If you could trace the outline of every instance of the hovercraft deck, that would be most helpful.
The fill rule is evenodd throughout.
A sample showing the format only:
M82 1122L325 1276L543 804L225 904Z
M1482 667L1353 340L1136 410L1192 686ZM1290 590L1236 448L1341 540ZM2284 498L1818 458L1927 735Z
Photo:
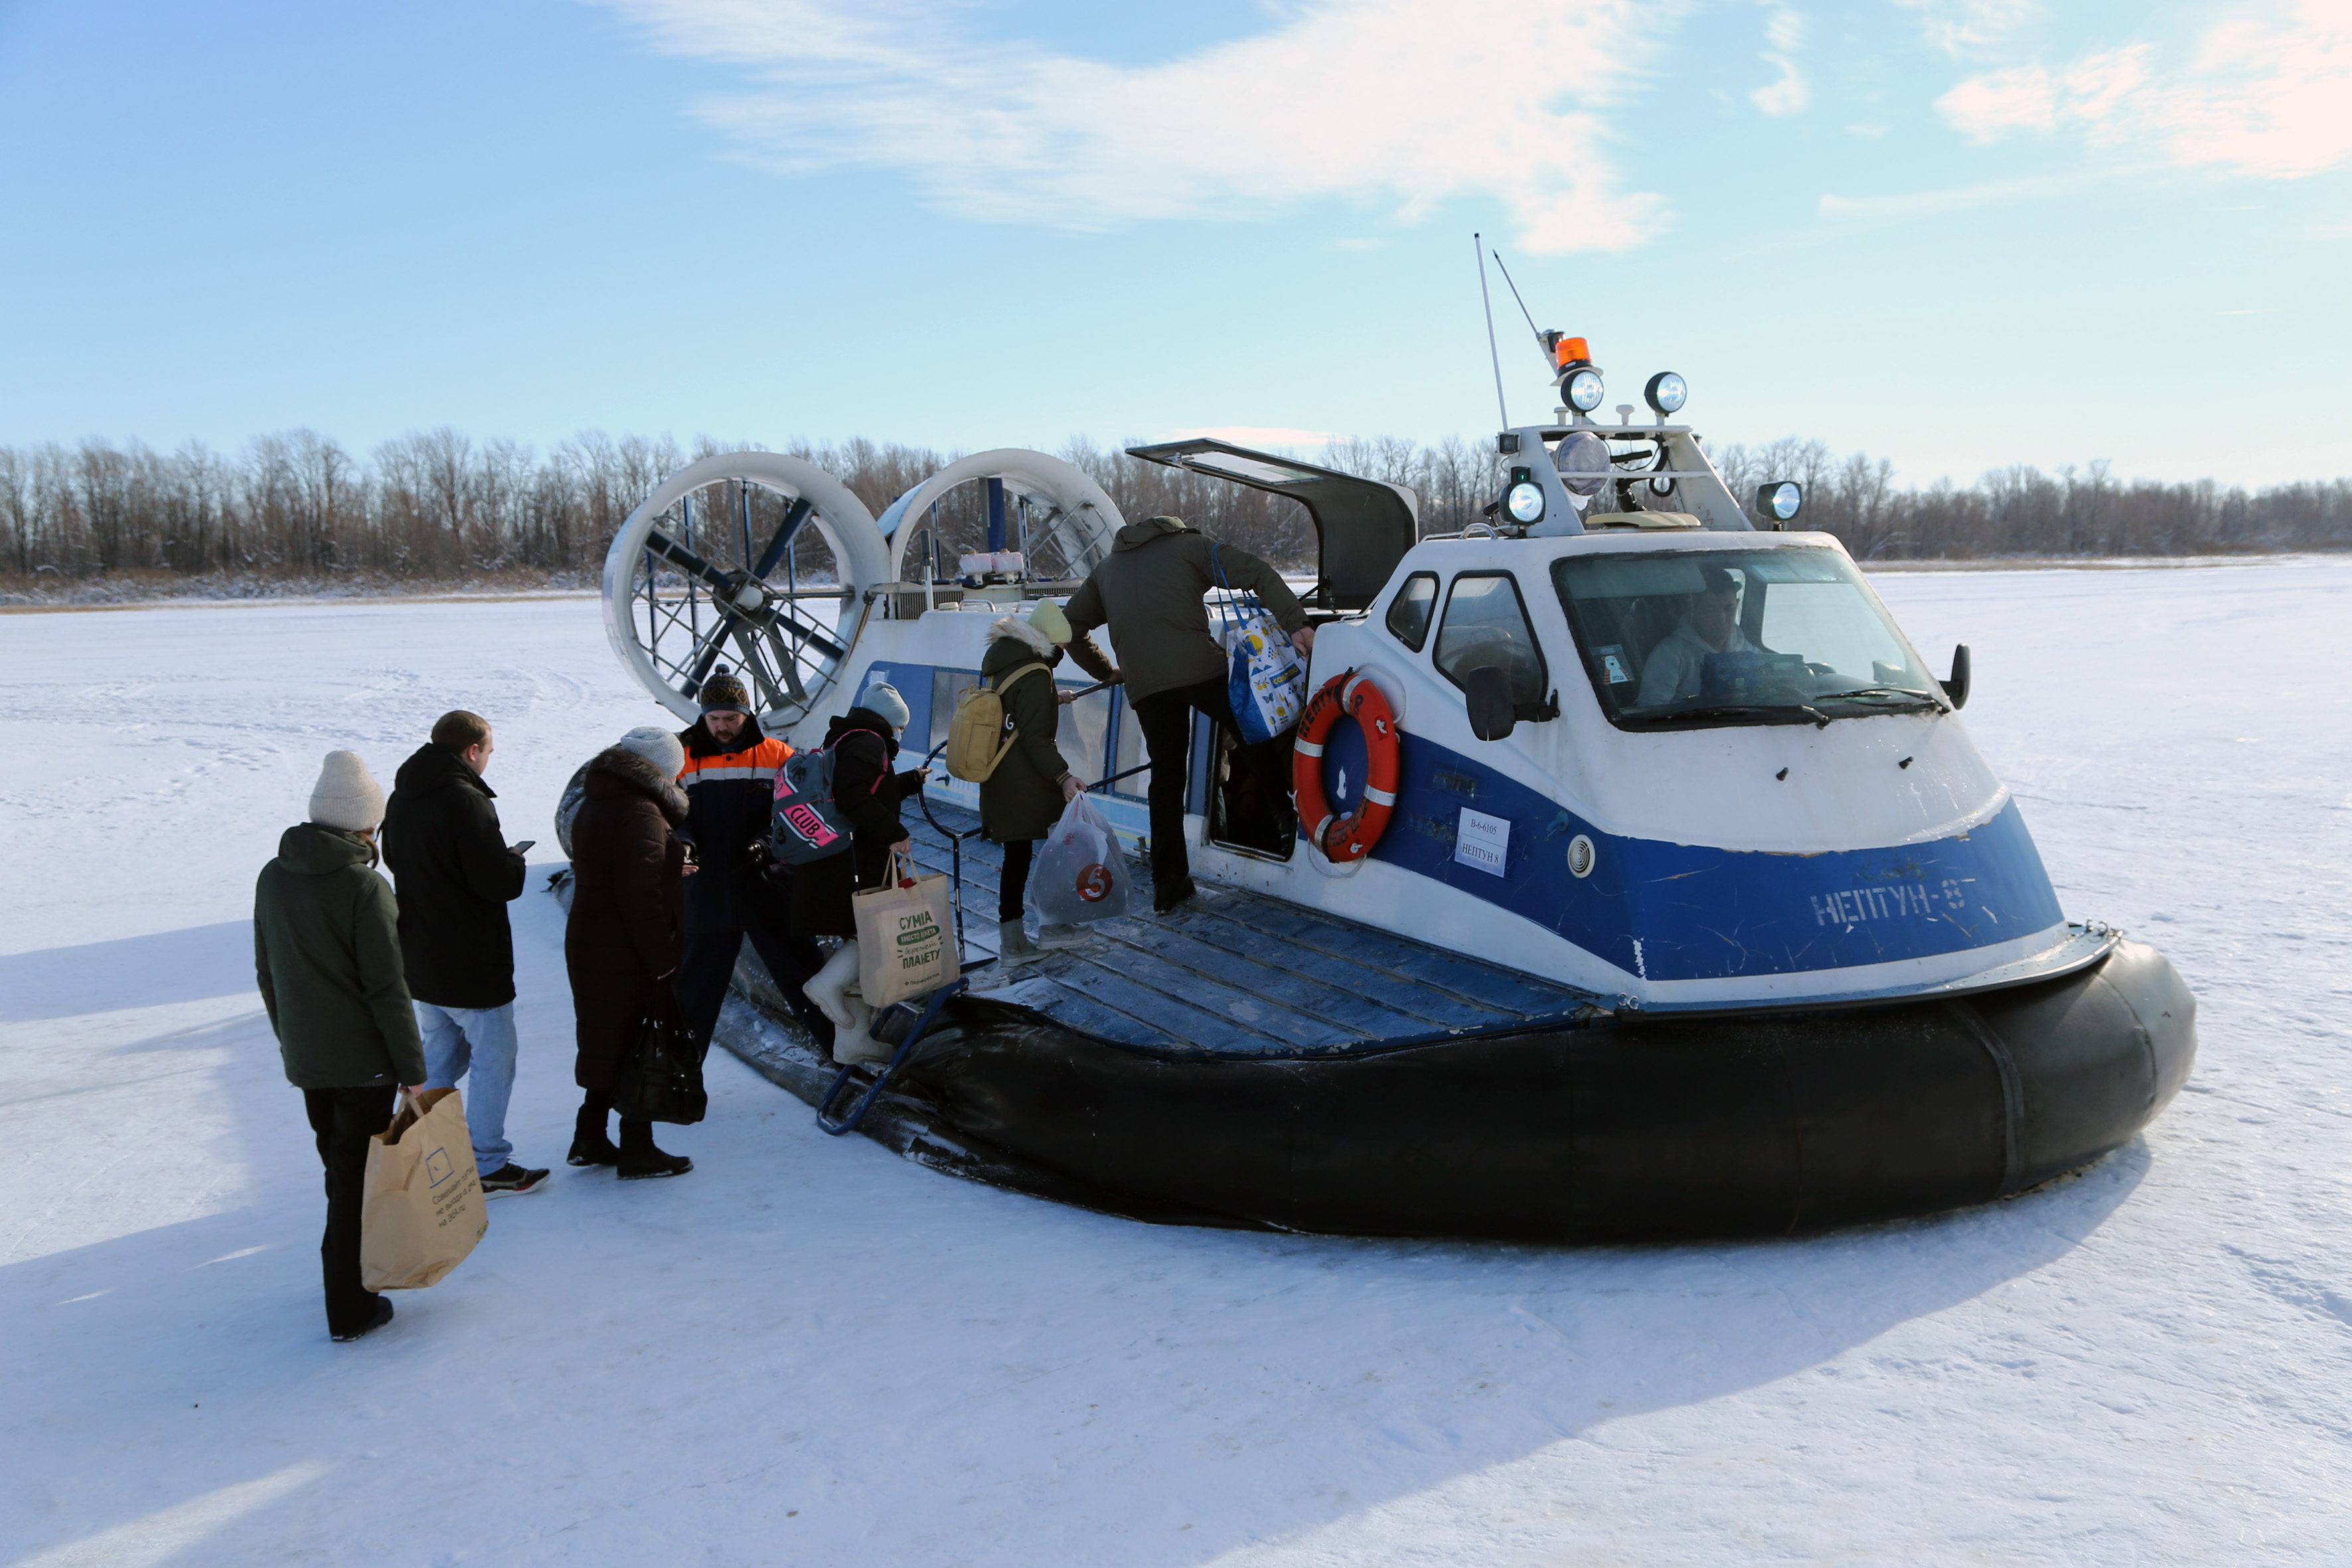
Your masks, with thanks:
M1338 1056L1413 1046L1507 1029L1566 1026L1602 1002L1596 996L1238 889L1202 884L1198 894L1169 917L1150 916L1149 874L1134 857L1136 907L1145 911L1088 924L1079 940L998 980L992 964L973 973L973 986L993 999L1030 1008L1066 1026L1131 1047L1166 1055L1261 1058ZM993 952L1001 848L973 836L961 844L966 945L973 962ZM953 858L947 834L919 821L911 828L923 868L947 871ZM932 812L950 833L973 833L978 818L957 808L935 805Z

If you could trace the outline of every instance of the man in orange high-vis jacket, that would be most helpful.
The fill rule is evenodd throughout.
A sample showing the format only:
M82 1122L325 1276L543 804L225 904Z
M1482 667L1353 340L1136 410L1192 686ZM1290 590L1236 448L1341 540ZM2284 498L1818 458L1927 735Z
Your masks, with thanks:
M792 879L787 867L768 863L763 852L770 835L776 776L793 751L786 742L764 735L741 679L722 664L700 689L701 720L678 735L687 755L679 778L690 807L681 836L694 846L700 869L684 881L684 948L678 986L686 1024L698 1041L709 1041L743 942L748 935L786 1003L827 1055L833 1043L833 1026L804 994L803 985L824 963L814 940L792 936Z

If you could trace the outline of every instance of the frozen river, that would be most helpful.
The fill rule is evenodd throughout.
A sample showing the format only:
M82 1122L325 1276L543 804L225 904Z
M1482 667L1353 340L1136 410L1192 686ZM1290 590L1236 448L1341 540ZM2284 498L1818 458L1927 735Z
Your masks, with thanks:
M505 824L551 865L555 792L583 756L653 712L608 653L593 600L181 608L0 616L0 1562L36 1564L535 1563L1046 1564L2344 1563L2352 1549L2352 561L2300 560L2184 569L1887 574L1878 585L1933 663L1974 645L1970 731L2020 798L2070 916L2107 920L2164 947L2200 998L2200 1059L2188 1089L2141 1141L2083 1175L1988 1209L1795 1242L1580 1250L1337 1240L1147 1227L960 1183L814 1128L807 1109L723 1056L713 1058L711 1120L667 1141L698 1163L683 1181L630 1186L560 1165L574 1102L559 910L534 889L516 908L523 1061L509 1129L520 1159L559 1168L545 1192L499 1203L475 1258L362 1343L330 1344L318 1307L319 1166L251 984L250 887L331 746L358 749L383 781L448 707L490 716Z

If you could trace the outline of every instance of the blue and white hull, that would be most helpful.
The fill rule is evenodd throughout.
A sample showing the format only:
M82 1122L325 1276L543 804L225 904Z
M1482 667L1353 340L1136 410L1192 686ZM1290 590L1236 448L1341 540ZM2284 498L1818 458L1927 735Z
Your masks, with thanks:
M2159 953L2063 911L2021 813L1959 724L1966 667L1933 679L1832 537L1750 530L1685 427L1607 431L1650 447L1691 512L1564 513L1527 528L1419 540L1405 491L1203 440L1139 453L1291 494L1312 511L1321 542L1309 691L1342 678L1370 681L1395 718L1394 791L1367 797L1368 737L1345 721L1322 742L1315 776L1338 813L1384 805L1385 826L1363 858L1335 863L1285 816L1272 832L1224 739L1201 720L1185 783L1187 852L1203 893L1169 916L1124 915L1010 974L993 963L996 849L976 837L977 786L935 778L918 858L961 875L970 991L949 998L874 1089L865 1129L941 1169L1141 1217L1349 1232L1557 1239L1773 1233L1931 1211L2012 1193L2103 1155L2138 1132L2180 1086L2194 1058L2194 1001ZM992 620L1068 591L1118 521L1100 491L1040 454L993 453L965 460L891 508L887 537L857 533L855 502L809 481L845 575L837 623L771 679L770 730L803 745L878 680L907 698L910 751L944 741L957 692L975 679ZM690 658L623 648L672 709L711 651L796 635L798 602L761 586L766 568L726 574L635 521L608 563L608 624L623 645L635 613L614 587L657 583L656 558L713 582L717 617ZM980 477L1033 496L1067 570L971 576L944 592L930 538L910 569L908 530L950 486ZM1114 689L1066 707L1057 742L1126 841L1147 837L1139 736ZM834 1086L748 953L721 1039L812 1100ZM726 469L714 458L647 502L642 519ZM1543 452L1575 431L1507 432L1505 451ZM788 484L793 458L743 459L756 483Z

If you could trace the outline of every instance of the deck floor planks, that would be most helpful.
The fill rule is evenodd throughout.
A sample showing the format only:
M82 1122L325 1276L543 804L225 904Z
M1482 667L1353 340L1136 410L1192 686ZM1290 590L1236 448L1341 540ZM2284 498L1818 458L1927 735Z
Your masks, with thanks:
M1323 1051L1564 1015L1586 999L1581 993L1243 889L1206 884L1202 896L1171 918L1135 913L1093 923L1087 941L1052 950L1017 973L1007 996L1074 1027L1149 1049L1257 1056ZM968 949L992 952L1003 848L975 836L962 840L962 898ZM950 840L918 816L908 823L921 868L947 873L954 861ZM977 826L976 816L935 804L941 824L958 832ZM1138 905L1149 896L1148 871L1130 855Z
M1297 972L1355 994L1382 994L1395 1006L1419 1016L1419 1029L1475 1028L1532 1016L1527 1010L1478 1001L1389 966L1364 963L1349 949L1357 929L1333 923L1325 926L1327 945L1312 945L1299 936L1274 935L1260 926L1211 908L1175 921L1174 928L1188 937L1236 957L1252 959L1269 951L1279 951Z
M1446 1027L1449 1022L1402 1010L1411 997L1389 1001L1312 973L1290 961L1297 950L1260 943L1256 952L1241 952L1206 942L1175 925L1161 923L1145 931L1131 932L1115 929L1126 921L1118 921L1104 933L1110 941L1181 965L1215 984L1273 1002L1336 1026L1340 1033L1365 1039L1423 1033Z

